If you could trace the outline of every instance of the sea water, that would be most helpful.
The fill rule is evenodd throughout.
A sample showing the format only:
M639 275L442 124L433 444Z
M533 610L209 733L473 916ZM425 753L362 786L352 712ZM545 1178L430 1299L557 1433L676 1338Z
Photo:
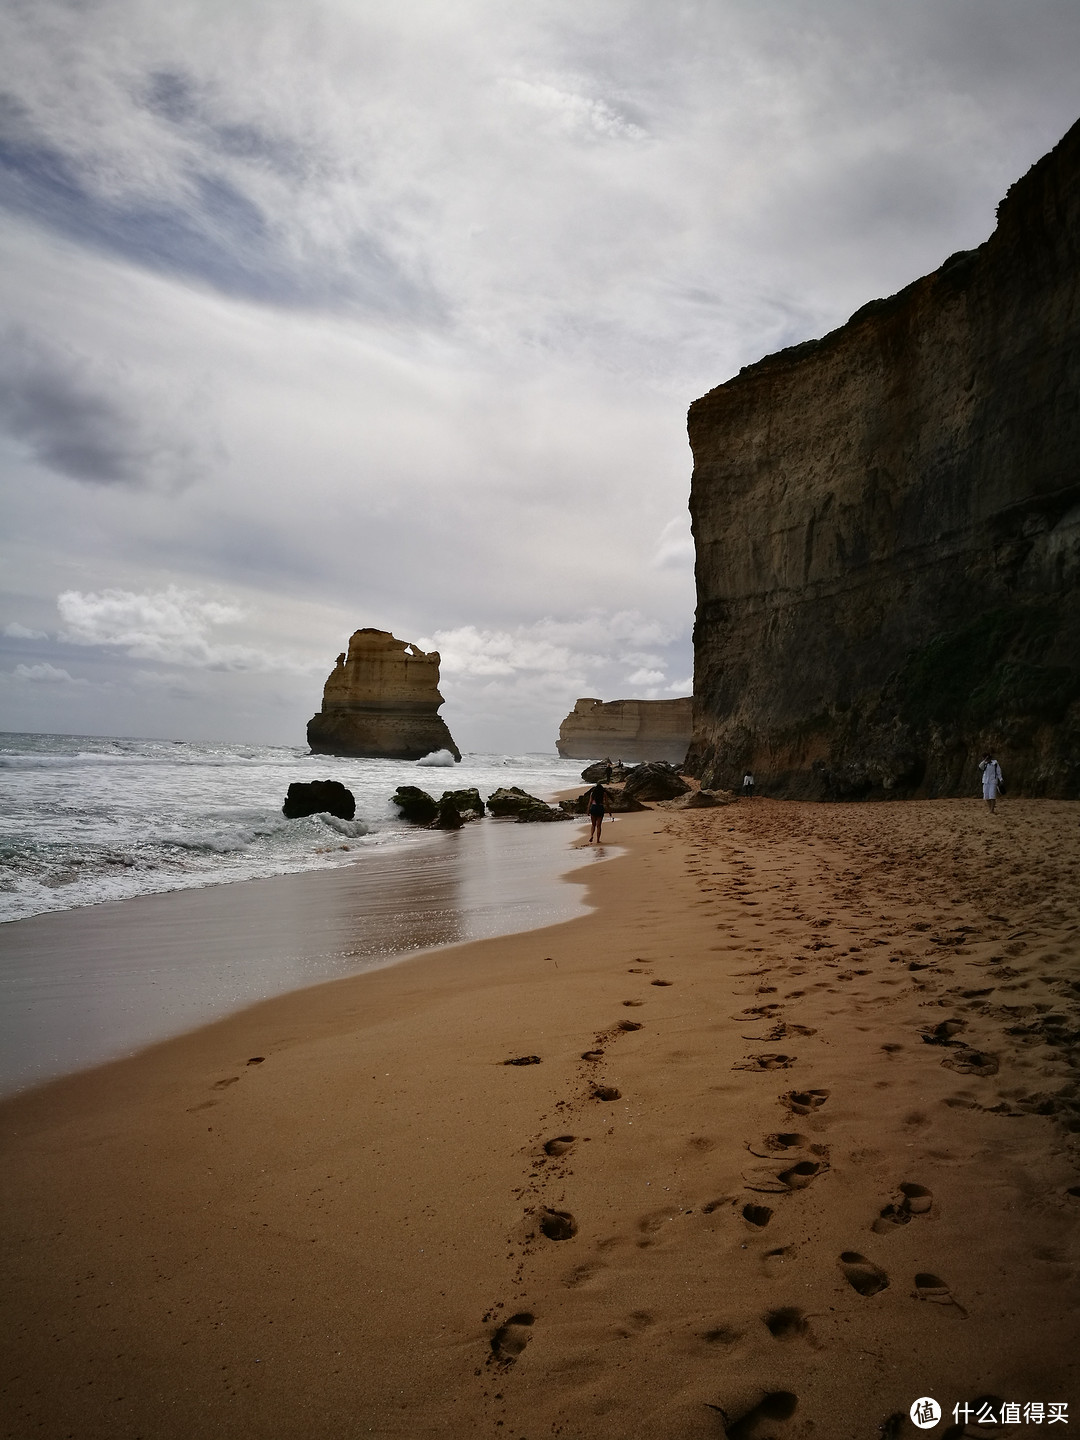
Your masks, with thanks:
M310 755L304 748L113 738L0 733L0 922L119 899L355 863L369 852L424 843L427 833L402 820L390 799L398 785L416 784L438 798L444 789L476 786L485 800L498 787L515 785L544 799L580 783L581 762L546 754L467 754L455 765ZM348 822L325 814L287 821L280 809L290 782L333 778L353 791L357 816Z

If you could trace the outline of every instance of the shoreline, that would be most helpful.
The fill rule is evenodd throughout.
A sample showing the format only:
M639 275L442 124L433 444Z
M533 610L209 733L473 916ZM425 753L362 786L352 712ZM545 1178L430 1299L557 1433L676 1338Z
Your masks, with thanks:
M581 894L557 883L594 857L582 854L570 825L524 826L488 817L457 832L431 832L414 844L367 852L350 865L182 889L27 917L0 928L0 1096L117 1058L276 995L399 961L416 952L555 923L582 910Z
M428 952L387 968L282 996L126 1059L2 1102L6 1331L12 1338L5 1435L88 1440L376 1436L695 1440L916 1435L905 1413L917 1396L934 1395L944 1408L975 1399L1080 1405L1077 1303L1080 1298L1080 1112L1072 1036L1080 1018L1080 807L1063 802L1007 801L992 818L973 800L862 808L756 801L720 809L620 815L618 861L578 871L595 909L561 925Z

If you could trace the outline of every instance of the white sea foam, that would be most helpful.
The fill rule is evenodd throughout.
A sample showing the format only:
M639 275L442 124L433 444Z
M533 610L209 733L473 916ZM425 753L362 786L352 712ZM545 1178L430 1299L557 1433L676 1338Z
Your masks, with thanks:
M449 750L440 749L425 756L415 762L420 767L436 767L453 768L456 763L454 756Z
M352 863L371 847L413 845L418 832L401 819L390 798L398 785L416 782L416 762L313 756L303 748L56 736L0 734L0 921L151 893ZM501 785L514 784L545 798L578 782L581 763L549 755L465 755L459 765L454 766L453 788L476 786L484 798ZM353 822L323 814L286 821L280 809L290 781L324 778L338 779L353 792L357 809ZM427 785L437 799L449 779Z

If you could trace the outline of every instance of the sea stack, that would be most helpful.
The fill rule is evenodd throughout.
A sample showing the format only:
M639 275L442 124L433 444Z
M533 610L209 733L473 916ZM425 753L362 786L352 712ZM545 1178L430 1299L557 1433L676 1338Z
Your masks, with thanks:
M618 700L606 702L586 697L577 700L574 709L562 722L557 743L558 753L565 758L590 759L604 757L634 761L664 760L680 766L684 762L691 736L692 722L692 697L664 700Z
M307 739L313 753L361 757L415 760L441 748L450 751L459 762L461 755L443 719L437 713L444 700L438 688L440 657L438 651L427 653L381 629L363 628L351 635L347 652L338 656L337 663L325 685L322 709L308 722Z
M888 299L869 303L824 339L791 347L750 366L690 406L688 429L695 462L690 503L696 547L695 724L688 765L710 787L736 788L748 767L766 794L818 799L979 794L977 760L993 748L1014 794L1080 798L1080 215L1080 124L1008 191L993 236Z

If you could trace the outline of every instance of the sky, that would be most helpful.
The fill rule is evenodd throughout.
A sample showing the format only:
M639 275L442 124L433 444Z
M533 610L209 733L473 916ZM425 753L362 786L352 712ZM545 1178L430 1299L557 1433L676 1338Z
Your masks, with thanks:
M693 551L686 512L692 463L684 424L689 403L767 353L832 330L868 300L889 294L990 236L1002 195L1080 117L1080 5L1068 0L344 0L0 0L0 729L300 745L327 675L353 629L373 625L442 654L443 714L463 751L549 751L574 699L683 696L692 689Z

